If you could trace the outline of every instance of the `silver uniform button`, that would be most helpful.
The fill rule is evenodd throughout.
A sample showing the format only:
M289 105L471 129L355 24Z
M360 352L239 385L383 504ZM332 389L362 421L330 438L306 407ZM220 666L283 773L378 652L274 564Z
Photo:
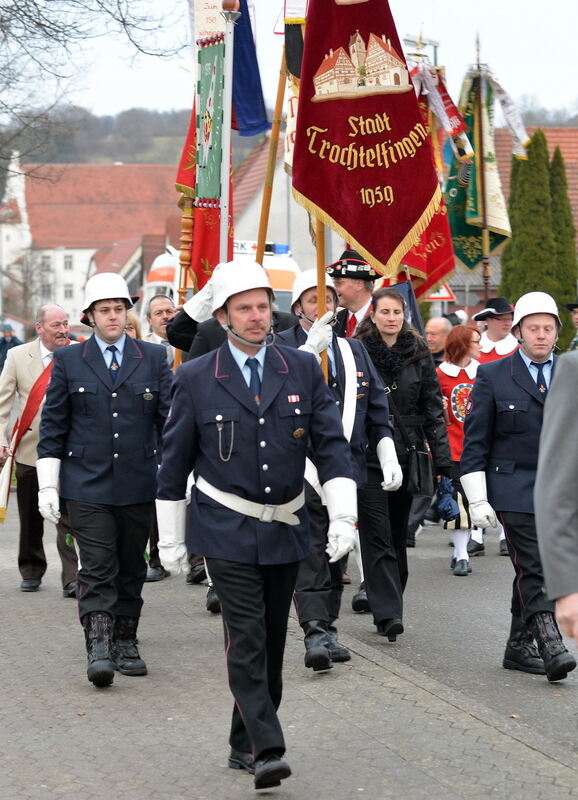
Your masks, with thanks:
M515 405L514 404L510 404L509 407L509 409L514 409L515 407Z
M265 471L269 470L268 469L268 465L267 464L263 464L262 466L262 470Z
M73 452L71 451L69 451L68 454L69 457L73 455Z
M265 423L265 419L260 417L258 421L260 425L264 425Z
M119 456L119 454L118 453L114 453L113 456L116 460Z
M85 388L83 387L79 387L78 391L81 393L83 393L85 390Z
M147 393L150 392L150 388L148 387L146 387L145 389L145 393L146 391Z
M300 409L298 408L295 409L295 414L298 415L302 414L301 413Z
M116 398L117 397L117 393L115 392L113 392L111 396L112 398Z
M271 492L271 488L269 487L265 487L264 490L265 493L268 494Z
M115 418L118 417L118 412L113 412L112 416Z
M114 438L118 438L119 436L119 434L118 433L114 433Z
M216 421L222 421L223 418L222 415L218 414L215 418Z
M260 447L263 448L266 446L266 442L265 441L261 441L260 443Z

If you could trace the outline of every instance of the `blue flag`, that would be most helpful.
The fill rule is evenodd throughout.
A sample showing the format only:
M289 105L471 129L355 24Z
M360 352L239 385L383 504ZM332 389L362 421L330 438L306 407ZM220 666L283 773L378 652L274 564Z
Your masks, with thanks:
M406 305L408 321L420 334L423 337L425 337L425 330L411 281L406 281L389 287L400 293L404 299Z
M271 127L267 117L263 95L256 53L247 0L240 0L240 9L241 15L235 26L234 35L233 96L234 120L233 126L241 136L253 136L266 131Z

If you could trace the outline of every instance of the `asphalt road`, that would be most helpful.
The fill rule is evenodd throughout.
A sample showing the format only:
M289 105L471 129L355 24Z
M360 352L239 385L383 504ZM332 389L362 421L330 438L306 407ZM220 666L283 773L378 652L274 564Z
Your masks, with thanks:
M578 669L565 680L550 685L545 677L503 669L501 665L510 622L509 609L514 572L509 558L498 556L497 534L490 532L486 542L486 554L472 559L472 574L467 577L454 577L448 567L452 551L447 545L450 535L439 527L426 527L418 539L416 548L408 550L410 576L405 596L404 633L393 645L377 635L370 615L358 615L351 612L351 596L357 588L355 581L345 589L339 628L344 634L374 647L384 647L389 656L504 715L513 718L556 743L578 752ZM578 657L578 648L567 640L567 647ZM352 564L350 572L354 580L355 568Z

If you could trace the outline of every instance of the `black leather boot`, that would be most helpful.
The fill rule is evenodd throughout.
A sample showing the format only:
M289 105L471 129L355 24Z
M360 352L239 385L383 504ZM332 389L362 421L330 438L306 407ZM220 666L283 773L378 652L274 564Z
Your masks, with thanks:
M546 672L543 661L536 646L532 632L519 617L512 617L511 628L503 659L503 665L505 669L517 670L535 674L545 674Z
M145 663L140 657L138 649L136 636L139 620L138 618L123 616L118 616L115 620L114 628L112 656L118 670L121 674L129 676L143 676L147 674L147 668Z
M332 668L332 664L330 652L330 640L328 630L328 623L320 620L310 620L302 624L302 627L305 635L304 640L306 651L304 658L305 666L316 671L326 670Z
M340 663L348 661L351 659L350 651L342 644L338 640L338 633L336 627L330 624L328 627L329 643L329 649L331 661L335 663Z
M539 652L543 660L547 678L551 682L564 679L568 673L576 668L576 662L574 658L567 650L564 645L563 640L552 612L539 612L530 617L529 624L537 643Z
M352 609L355 613L368 613L371 609L368 601L367 592L366 593L364 582L362 582L359 587L358 591L353 595L351 603Z
M85 634L87 654L87 677L96 687L104 687L113 683L115 666L112 660L112 637L113 625L111 616L105 612L90 612L81 619Z

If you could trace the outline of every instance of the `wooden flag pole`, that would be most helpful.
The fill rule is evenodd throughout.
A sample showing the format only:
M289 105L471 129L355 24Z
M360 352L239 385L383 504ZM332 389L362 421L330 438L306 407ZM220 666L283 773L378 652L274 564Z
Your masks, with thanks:
M325 268L326 264L325 247L325 227L322 221L317 217L315 219L315 237L316 255L317 277L317 317L318 319L326 313L326 277ZM328 380L328 369L327 352L326 350L321 353L321 367L326 383Z
M258 264L263 264L264 253L270 212L273 184L277 158L277 153L282 117L282 112L287 76L285 49L283 46L276 99L273 116L269 148L268 162L266 172L262 200L257 242L257 247L255 259Z
M480 59L480 41L478 34L476 42L477 51L478 91L476 100L477 110L477 152L480 166L479 173L480 178L479 197L481 202L482 234L483 291L485 308L489 298L489 287L491 274L490 263L490 241L487 220L486 186L485 177L485 157L483 127L483 83Z
M188 280L190 273L194 278L195 273L191 270L192 262L192 249L194 222L193 211L193 199L187 196L183 196L181 202L182 211L179 259L180 268L178 298L178 305L182 306L186 299ZM182 362L182 351L174 347L173 372Z

